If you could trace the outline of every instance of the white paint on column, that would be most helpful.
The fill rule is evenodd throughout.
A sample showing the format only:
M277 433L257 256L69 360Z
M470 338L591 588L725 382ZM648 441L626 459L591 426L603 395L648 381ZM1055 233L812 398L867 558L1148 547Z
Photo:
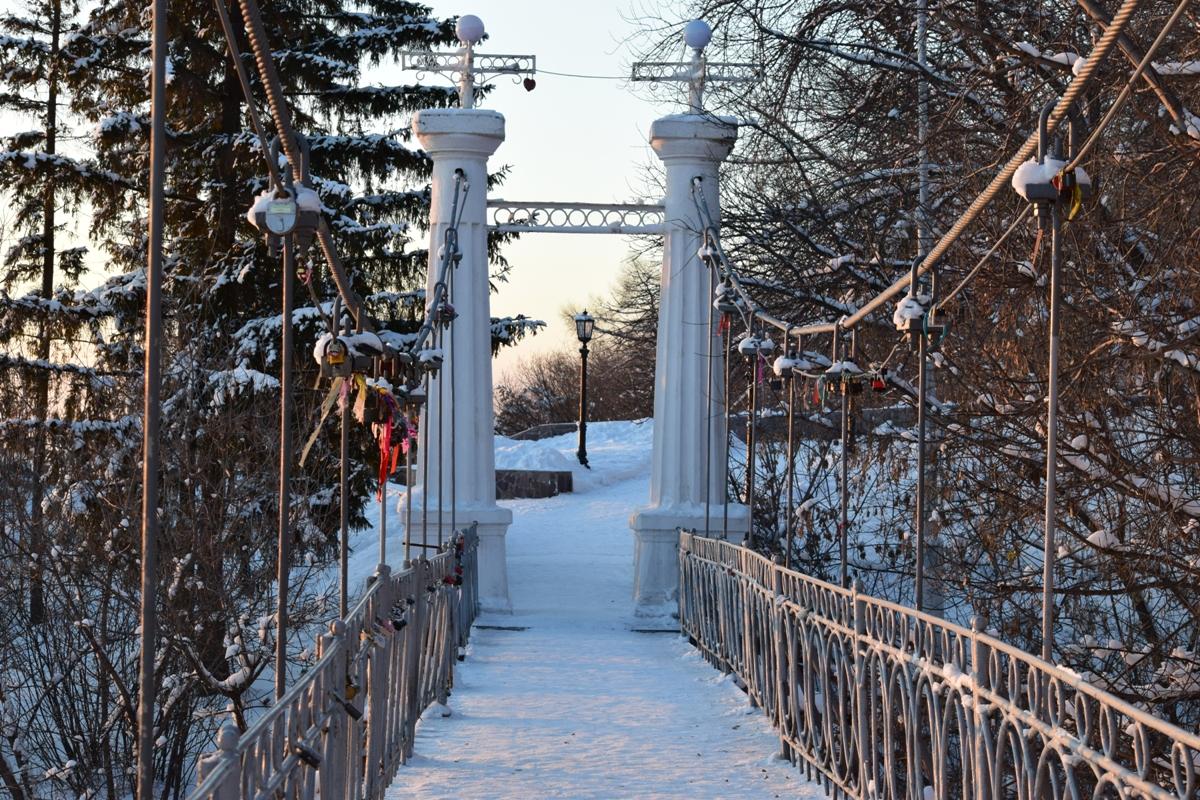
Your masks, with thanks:
M714 293L709 267L697 256L703 240L703 225L693 197L693 182L698 176L715 225L719 219L718 170L736 141L736 123L729 119L696 115L677 115L658 119L651 128L651 145L666 167L666 220L654 395L654 438L649 507L633 515L630 522L635 535L635 615L644 618L661 618L665 624L676 609L678 595L677 528L704 529L706 497L709 501L709 531L719 533L723 521L727 467L724 456L723 377L724 363L720 339L709 330L709 313ZM739 540L749 524L745 506L729 505L730 532ZM708 353L713 353L712 383L708 383ZM704 477L707 458L709 481L706 493Z
M463 257L455 272L453 302L459 317L454 321L453 347L449 330L443 337L444 363L432 386L421 424L429 431L429 476L421 476L420 493L414 493L413 525L420 524L422 503L428 502L431 541L436 542L439 525L444 539L450 537L452 480L454 487L454 521L460 528L475 522L479 524L480 599L485 611L512 611L508 588L505 537L513 514L495 503L494 431L489 276L487 249L487 160L505 139L505 124L502 114L481 109L437 109L420 111L413 120L413 131L434 162L430 216L430 259L426 297L433 298L446 229L452 217L457 170L461 170L469 184L458 223L459 247ZM454 377L454 436L451 444L451 373ZM438 478L440 474L442 515L438 519ZM442 451L438 446L438 429L442 428Z

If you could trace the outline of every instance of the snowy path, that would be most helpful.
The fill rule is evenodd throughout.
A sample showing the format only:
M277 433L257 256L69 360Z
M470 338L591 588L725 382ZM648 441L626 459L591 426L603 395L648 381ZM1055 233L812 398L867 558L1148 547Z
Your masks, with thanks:
M450 719L431 712L419 725L415 759L402 769L387 798L707 798L823 797L793 766L771 759L780 746L763 715L749 709L744 695L705 662L677 635L633 633L627 625L631 594L632 539L627 520L632 509L646 501L647 430L632 431L627 423L613 423L608 476L599 470L584 492L551 499L510 502L516 520L508 535L510 584L515 613L511 616L484 615L472 636L468 659L460 665ZM595 485L609 476L625 478L607 486ZM521 631L488 629L488 625L527 628ZM603 464L603 448L598 447L593 463Z

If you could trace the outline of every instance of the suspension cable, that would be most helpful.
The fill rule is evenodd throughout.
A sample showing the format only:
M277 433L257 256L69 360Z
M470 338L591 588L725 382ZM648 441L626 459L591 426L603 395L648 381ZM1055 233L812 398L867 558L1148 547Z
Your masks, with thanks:
M419 424L421 441L420 449L421 459L421 475L422 489L421 493L422 507L422 517L421 521L423 558L428 547L428 527L429 505L428 497L429 483L429 424L431 377L427 370L424 379L425 407L425 413Z
M785 355L789 355L789 368L786 378L786 385L788 396L787 423L788 428L787 441L785 538L785 545L784 564L786 569L791 569L791 563L793 540L793 523L795 464L795 446L794 442L795 424L795 362L785 350Z
M256 0L239 0L248 38L282 146L297 181L301 180L301 157L278 75L267 41L264 27ZM372 330L362 300L354 290L334 245L332 234L327 221L322 214L319 220L316 236L343 301L362 329ZM247 95L247 103L253 104L252 96Z
M340 417L339 476L340 501L339 516L339 618L345 618L348 612L348 545L349 523L349 440L350 419L349 398L349 380L342 378L338 391L338 397ZM334 306L334 319L340 323L340 313L339 302L335 297ZM331 336L336 336L338 332L336 328L331 330Z
M945 297L932 306L934 312L939 312L947 305L973 280L990 257L999 249L1018 226L1029 215L1033 205L1026 205L1005 231L952 291Z
M450 321L450 346L447 356L447 361L450 366L450 451L452 455L450 481L450 508L451 522L450 531L452 536L457 536L457 468L456 464L457 448L457 426L456 375L457 370L456 329L457 310L454 304L454 291L457 262L454 262L448 274L448 301L453 317Z
M282 181L277 162L271 158L268 139L257 108L247 74L226 7L222 0L213 0L220 21L230 56L235 68L247 105L248 113L268 167L273 186L282 186Z
M437 445L438 449L438 466L436 482L437 486L437 525L438 543L439 549L443 543L444 510L443 489L443 478L447 461L444 446L445 413L445 398L444 371L439 368L437 377L438 415ZM440 323L435 325L434 332L435 349L442 350L444 338L444 331ZM445 286L441 285L443 290L441 294L445 297Z
M724 360L724 389L722 397L724 420L724 477L722 483L722 539L728 542L729 532L729 513L730 509L729 474L728 467L731 448L731 404L729 395L731 387L732 329L730 325L726 325L723 334Z
M705 399L705 429L704 502L705 514L704 529L706 538L711 538L711 508L712 428L714 419L713 396L712 392L714 347L713 348L715 310L712 299L716 286L715 275L710 265L709 274L709 284L708 323L706 329L706 382L704 391Z
M747 432L746 487L746 502L749 512L749 524L747 537L752 546L755 540L754 519L757 443L758 381L758 375L760 354L757 344L749 361L750 368L748 377L749 381ZM757 336L752 327L749 335Z
M841 397L840 454L839 507L840 511L839 534L839 585L848 589L848 518L849 492L848 451L850 428L849 414L850 404L848 386L845 380L843 364L839 387ZM844 356L839 355L842 345L841 338L843 334L839 326L833 333L833 351L835 364L849 360Z
M406 407L405 424L405 516L404 551L404 558L405 568L411 565L412 531L412 494L413 476L412 453L416 443L412 423L414 416L419 420L419 413L416 404L412 403L410 391L410 400Z

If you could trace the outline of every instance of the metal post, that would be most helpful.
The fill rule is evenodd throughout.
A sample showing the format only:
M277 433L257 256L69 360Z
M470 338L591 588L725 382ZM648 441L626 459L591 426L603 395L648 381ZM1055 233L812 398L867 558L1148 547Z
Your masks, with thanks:
M443 478L447 462L453 459L446 459L446 452L444 447L445 369L439 369L437 377L438 415L437 447L438 451L437 496L437 539L439 550L443 543L444 513L444 505ZM438 323L435 328L436 347L442 350L444 343L444 331Z
M752 357L749 378L750 383L749 394L749 414L747 422L746 496L746 502L749 513L749 525L747 533L748 540L753 544L754 538L754 516L756 449L756 430L758 403L757 378L760 354L756 349Z
M729 532L729 493L728 478L730 453L731 419L730 393L731 379L731 347L732 335L731 328L727 328L723 335L724 357L724 389L722 398L725 427L724 455L725 475L722 488L722 540L727 541Z
M404 552L405 569L411 565L412 527L412 485L413 481L412 458L412 449L416 443L411 434L410 424L415 407L409 404L405 420L405 519Z
M455 362L457 355L455 344L456 340L456 321L450 320L450 347L448 351L448 359L450 366L450 418L451 422L450 447L451 456L450 473L450 487L451 499L450 508L451 524L450 529L452 537L457 535L457 419L456 376L457 368ZM447 301L453 309L454 297L454 277L459 262L452 260L448 275ZM457 237L455 237L455 247L457 250Z
M587 343L583 342L579 351L581 356L580 389L578 434L578 445L577 456L580 464L589 468L586 450L586 438L588 413L587 408L587 395L588 391L587 370L589 350Z
M849 409L850 401L848 388L844 371L839 374L839 387L841 394L841 419L840 442L841 453L840 476L840 493L839 558L840 570L839 585L846 589L849 585L848 570L848 501L849 497L848 486L848 444L850 427L849 420ZM840 328L835 334L835 353L841 333Z
M793 539L794 522L793 518L794 500L794 460L795 456L794 445L795 369L793 363L793 371L787 378L788 403L787 422L788 427L787 442L787 454L786 477L787 482L785 523L786 529L784 566L790 570Z
M706 358L705 415L706 422L705 431L704 506L704 531L706 539L711 537L711 505L712 431L713 415L712 392L713 366L713 327L715 310L711 301L708 306L708 314ZM708 297L712 297L715 291L716 277L710 265L710 285ZM705 245L709 244L706 236Z
M387 545L386 541L387 533L387 491L389 480L385 467L381 472L383 476L380 487L379 531L378 548L378 565L387 566Z
M427 371L425 375L425 403L426 413L419 423L420 431L421 474L422 486L421 494L422 500L422 559L428 555L428 520L429 504L428 500L429 484L429 433L428 428L430 404L430 391L432 387L431 373Z
M286 688L287 648L287 605L289 573L291 558L290 509L290 483L292 454L291 407L293 355L293 324L294 242L291 234L282 238L283 259L282 290L280 393L280 442L278 508L277 597L277 632L275 667L275 700L282 698Z
M344 378L340 390L340 504L339 553L339 618L345 618L348 612L348 534L349 512L349 431L350 426L349 399L349 378Z
M1044 536L1044 548L1042 636L1042 659L1049 662L1052 656L1054 621L1054 604L1055 527L1057 438L1057 410L1059 387L1060 304L1061 296L1061 205L1056 199L1050 206L1051 241L1050 307L1049 338L1048 395L1046 438L1046 474Z
M148 240L146 287L143 430L141 565L140 586L140 641L137 721L137 800L154 800L154 707L156 694L154 668L158 622L156 609L158 560L157 554L159 489L161 402L161 306L164 224L165 143L167 26L167 0L152 0L152 57Z
M926 411L927 379L927 335L923 329L918 334L918 362L917 417L918 432L917 483L915 503L915 576L914 605L918 611L924 611L924 588L926 511L926 477L927 455L926 434L927 430Z

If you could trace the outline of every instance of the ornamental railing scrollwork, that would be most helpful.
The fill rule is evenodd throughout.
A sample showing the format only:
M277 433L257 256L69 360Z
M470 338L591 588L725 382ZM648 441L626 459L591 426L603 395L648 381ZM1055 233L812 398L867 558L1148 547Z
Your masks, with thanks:
M413 51L401 51L401 69L415 72L418 80L429 74L442 74L456 84L464 80L465 56L459 52ZM471 71L481 84L496 76L507 75L519 77L536 73L536 56L530 55L481 54L471 53Z
M967 800L1101 798L1152 798L1156 800L1196 800L1200 795L1200 738L1089 684L1069 670L1048 663L981 632L788 570L745 548L684 532L680 533L680 627L711 664L738 677L753 702L763 709L779 732L785 751L831 793L864 800Z
M658 235L663 233L665 210L661 204L611 204L532 202L513 202L501 200L493 200L488 202L490 227L500 232L534 232L622 234L633 235L639 234Z
M319 639L316 663L241 735L231 723L218 733L216 751L201 759L198 783L188 800L238 800L256 798L381 800L401 765L412 757L417 723L426 707L447 701L456 660L462 653L478 609L477 531L473 525L457 534L434 557L415 559L409 567L394 573L382 566L365 593L345 618L334 622L329 633Z

